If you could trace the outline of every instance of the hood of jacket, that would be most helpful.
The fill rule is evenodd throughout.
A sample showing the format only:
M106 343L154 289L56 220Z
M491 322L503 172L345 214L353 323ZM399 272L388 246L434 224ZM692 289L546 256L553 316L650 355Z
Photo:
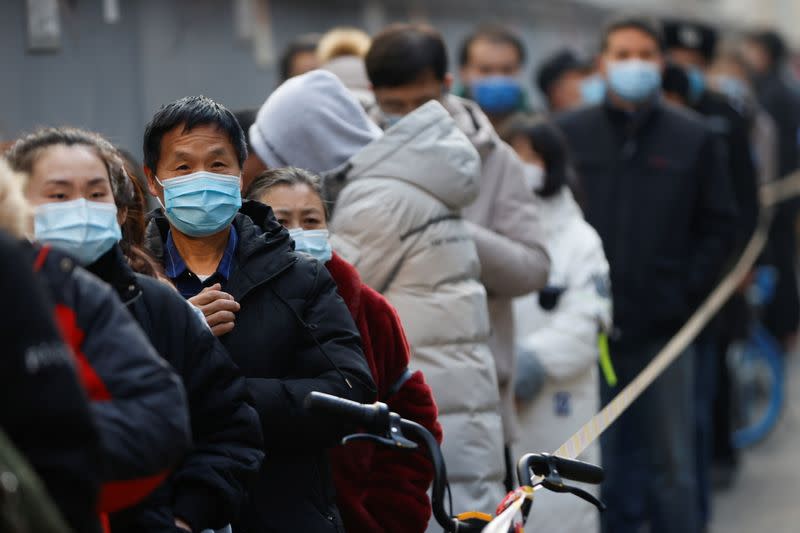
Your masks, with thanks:
M315 70L287 81L269 96L258 112L256 119L249 131L249 139L256 154L270 168L293 166L302 168L318 174L340 166L363 148L381 135L381 131L369 118L360 103L335 74L325 70Z
M495 147L498 140L497 134L489 119L481 109L478 104L470 100L451 94L446 94L442 101L444 106L460 129L467 137L482 157L485 158Z
M298 257L293 253L294 245L287 230L277 221L270 206L254 201L244 201L232 223L238 234L238 248L236 252L236 272L241 275L232 278L226 290L238 299L252 288L269 280L294 264ZM158 208L148 215L149 220L146 231L146 248L162 265L164 260L164 248L170 227L162 209Z
M326 182L332 179L346 180L346 184L358 179L371 178L389 178L406 182L424 190L452 209L460 209L472 203L478 196L480 185L481 163L479 155L468 139L460 130L445 108L436 101L430 101L409 114L385 131L384 135L371 143L348 161L343 168L323 177ZM325 184L325 189L330 190L329 184Z

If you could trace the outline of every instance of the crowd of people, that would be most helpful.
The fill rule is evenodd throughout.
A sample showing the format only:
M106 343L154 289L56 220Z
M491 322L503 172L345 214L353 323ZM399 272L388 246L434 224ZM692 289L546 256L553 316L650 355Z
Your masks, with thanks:
M800 93L784 69L789 50L775 32L759 31L730 38L701 23L624 15L605 25L592 58L564 48L539 64L534 80L547 107L537 108L522 76L527 56L522 40L503 25L481 25L461 43L456 83L442 34L426 24L392 24L373 36L349 27L297 38L280 59L281 82L258 108L233 111L208 97L191 95L160 107L144 129L141 162L96 133L68 127L38 129L13 141L0 162L0 281L18 307L1 325L7 355L0 364L0 495L21 490L26 496L0 508L0 530L83 533L166 532L436 532L428 492L435 472L423 452L384 448L368 441L339 446L342 437L356 431L347 421L313 414L303 401L314 390L363 403L378 401L428 429L443 446L453 511L492 513L515 481L515 459L525 452L552 452L641 372L713 289L753 233L759 214L758 185L787 175L799 167ZM706 532L711 519L712 473L734 474L726 355L730 343L748 334L747 304L741 290L696 340L580 458L603 466L607 475L601 489L592 489L609 507L602 517L587 502L552 494L540 495L528 525L532 531L677 532ZM765 318L770 331L789 351L800 326L800 305L795 270L796 205L789 203L776 212L762 263L775 266L780 285ZM598 359L608 347L616 378L599 371Z

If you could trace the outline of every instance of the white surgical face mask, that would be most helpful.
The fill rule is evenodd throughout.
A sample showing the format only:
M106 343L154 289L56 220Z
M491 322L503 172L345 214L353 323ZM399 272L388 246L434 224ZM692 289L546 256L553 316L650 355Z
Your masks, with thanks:
M533 163L524 163L524 172L523 176L525 180L526 185L530 191L538 191L544 186L545 170L541 165Z

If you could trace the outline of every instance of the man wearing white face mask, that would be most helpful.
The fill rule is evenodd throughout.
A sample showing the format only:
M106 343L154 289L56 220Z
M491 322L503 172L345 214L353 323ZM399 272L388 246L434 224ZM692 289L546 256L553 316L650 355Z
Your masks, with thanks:
M611 352L620 383L613 390L604 383L600 392L604 404L633 379L677 331L716 282L733 241L736 206L718 140L698 115L672 107L659 97L663 59L661 31L657 24L646 18L627 17L608 24L601 41L600 70L607 80L608 93L604 102L558 117L558 123L567 137L585 186L586 218L601 236L610 267L615 329L611 336ZM693 359L685 353L615 422L602 440L603 464L607 472L602 494L610 510L603 517L605 531L616 533L635 532L646 522L654 532L694 532L700 529L694 476Z
M342 531L326 450L349 431L339 420L316 420L303 406L308 392L319 391L364 403L374 399L374 384L362 351L358 331L325 266L291 250L290 236L266 205L241 201L240 177L247 154L243 131L230 111L207 97L185 97L161 108L147 126L144 136L144 158L149 187L163 207L152 214L147 231L147 245L183 296L202 310L209 324L244 375L263 429L265 458L254 487L232 530L257 533L293 531L316 532Z

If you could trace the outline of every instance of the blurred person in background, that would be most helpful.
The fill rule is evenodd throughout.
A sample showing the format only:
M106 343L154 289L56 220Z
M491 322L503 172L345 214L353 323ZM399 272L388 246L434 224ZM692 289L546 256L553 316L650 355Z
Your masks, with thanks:
M672 63L666 63L662 76L662 92L665 100L679 107L689 107L689 92L690 81L685 69Z
M279 66L280 83L290 78L307 72L315 69L319 67L319 62L317 58L317 48L320 38L320 34L310 33L301 35L293 39L286 47L280 57Z
M412 111L384 133L368 117L355 98L334 75L322 69L294 79L279 87L265 102L249 135L261 159L271 168L294 165L321 175L324 199L331 204L333 213L329 225L334 250L357 269L364 283L385 296L397 310L411 345L411 369L421 370L434 393L444 434L443 448L456 512L469 509L492 513L504 492L503 430L495 364L488 346L490 330L486 291L479 281L480 265L470 227L461 217L461 210L475 200L479 193L480 159L474 147L439 102L429 102ZM302 120L297 120L297 108L303 108Z
M640 373L684 323L712 288L735 241L735 202L719 139L699 116L664 103L660 92L664 62L661 31L658 23L645 17L627 16L612 21L602 33L600 67L608 83L606 102L557 117L574 155L586 194L586 219L601 236L610 266L615 328L609 344L620 386L613 389L603 382L600 391L605 404ZM602 495L609 508L603 516L603 528L609 533L635 532L647 522L654 533L698 531L694 408L694 360L691 349L678 358L606 432L602 441L603 465L607 472Z
M69 347L62 338L54 320L54 306L40 280L35 278L23 246L18 241L29 233L30 211L22 192L22 180L12 172L4 161L0 160L0 284L10 302L25 302L6 315L0 326L3 355L0 359L0 428L41 480L60 517L49 516L50 506L40 501L40 495L28 494L24 472L9 470L7 450L0 443L0 468L6 481L9 475L16 475L20 493L12 494L10 481L1 489L3 504L0 514L0 530L9 526L4 519L25 520L31 531L50 531L42 528L49 522L64 520L73 533L98 533L100 529L96 509L103 466L98 459L100 448L97 430L92 420L87 396L80 383Z
M25 196L34 209L32 238L38 244L28 246L23 252L44 284L56 307L55 316L65 339L72 348L84 387L91 401L92 416L100 435L103 486L98 507L99 512L111 513L133 506L150 494L179 462L191 443L190 425L183 385L168 365L157 353L112 289L79 266L88 266L120 238L119 227L105 227L103 221L116 221L116 206L101 204L97 199L110 194L109 169L103 164L95 147L40 144L41 135L32 134L17 141L5 155L11 168L25 177Z
M578 58L575 53L567 49L563 49L556 52L544 60L538 67L535 81L546 100L550 111L554 113L565 111L583 105L589 105L603 102L605 91L605 84L602 78L594 72L591 64Z
M374 400L374 384L362 351L358 331L327 270L320 263L293 251L291 238L267 206L256 202L241 202L241 172L247 153L244 133L230 110L205 96L181 98L157 111L145 129L143 144L145 166L150 192L159 198L162 208L152 213L147 232L147 245L183 297L203 311L206 321L244 375L263 430L265 456L256 483L233 526L233 530L256 533L302 531L311 533L344 530L336 503L327 449L350 430L341 420L315 418L304 406L306 395L315 390L362 403ZM292 116L275 129L282 135L297 118L297 106L288 111ZM313 145L302 144L297 149L315 152Z
M778 141L778 174L780 179L797 170L800 157L798 138L800 130L800 96L787 78L786 67L788 52L785 42L776 32L767 30L749 33L741 45L741 52L748 66L759 102L773 119L777 127ZM798 201L785 202L777 208L770 231L768 251L779 276L774 298L766 308L765 324L776 338L783 343L784 349L793 350L800 319L800 298L796 274L797 241L795 231Z
M752 145L753 160L756 167L760 183L766 183L778 179L778 134L775 122L758 101L746 63L742 55L735 50L725 49L718 53L708 71L709 85L718 92L725 95L730 103L743 115L752 117L751 122L750 140Z
M505 443L509 445L515 438L513 411L514 328L510 299L543 288L546 282L550 264L544 245L536 203L531 189L526 186L530 168L524 166L511 148L500 139L484 113L473 102L448 93L453 77L447 72L447 54L444 41L437 31L427 26L393 25L376 35L366 61L377 104L372 118L385 128L431 100L441 103L481 156L480 190L477 199L461 211L476 245L481 265L481 280L488 292L492 333L490 344L495 360L502 404ZM513 463L509 455L507 485L511 486Z
M437 420L437 410L432 392L420 371L412 372L409 367L410 351L398 313L383 296L362 282L357 270L332 250L328 230L329 209L323 201L319 177L305 170L290 167L271 170L258 177L247 192L245 197L271 206L279 222L291 232L297 251L307 253L324 264L331 274L359 329L368 363L378 390L378 398L389 405L390 410L425 427L441 442L442 430ZM420 533L424 531L431 516L431 506L427 491L433 479L432 466L423 451L392 450L370 443L351 443L331 451L337 499L348 533L383 531L390 533Z
M249 140L248 132L255 120L258 109L245 109L234 112L236 118L245 134L245 139L247 151L247 157L242 166L242 191L246 191L253 180L267 169L255 152Z
M544 290L514 300L517 347L518 351L515 384L516 413L519 425L519 438L514 447L517 456L535 450L555 450L600 409L600 394L597 367L599 333L611 331L612 309L608 266L601 241L595 230L586 222L568 184L577 182L567 151L566 143L561 133L548 119L523 116L511 117L502 131L503 137L531 169L532 180L527 184L541 199L541 216L552 265L547 286ZM536 499L548 509L546 513L533 513L525 526L535 531L587 532L599 530L599 516L594 508L579 500L542 493ZM599 443L595 443L577 458L595 464L600 464ZM598 487L584 487L597 497Z
M531 111L529 96L522 79L523 69L526 59L526 51L522 39L508 28L498 24L487 24L479 27L464 39L459 50L460 84L454 91L456 95L474 100L489 118L494 126L498 126L502 121L513 113Z
M371 39L368 34L357 28L335 28L324 34L319 43L317 53L320 67L335 74L350 91L354 94L365 109L369 109L374 103L374 99L364 63L364 59L371 45Z
M256 412L250 407L244 379L220 343L183 298L171 287L153 278L135 274L124 255L122 246L109 239L97 251L100 255L85 267L113 288L158 352L180 375L187 393L193 445L167 480L142 504L111 517L114 533L168 531L176 527L192 532L222 528L232 521L247 498L247 491L254 480L263 457L261 432ZM117 217L94 218L93 223L100 230L102 225L116 227L128 217L128 206L136 206L134 186L116 149L99 135L81 130L63 128L42 130L24 138L15 148L15 157L28 160L35 170L46 162L49 173L41 175L34 173L26 191L29 198L42 201L41 205L59 204L84 199L90 206L100 204L117 209ZM106 169L105 183L91 183L101 167ZM51 239L70 239L68 231L62 230L50 234ZM60 189L47 190L49 180L55 177L61 181ZM126 248L145 253L128 241ZM93 159L84 157L87 152L95 154Z

